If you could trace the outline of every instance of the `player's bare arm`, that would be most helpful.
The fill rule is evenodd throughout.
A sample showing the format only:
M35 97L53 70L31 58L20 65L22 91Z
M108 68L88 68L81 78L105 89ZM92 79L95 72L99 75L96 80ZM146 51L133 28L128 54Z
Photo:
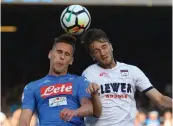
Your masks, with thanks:
M81 106L81 107L75 110L71 110L66 108L61 111L60 116L62 120L69 121L75 116L84 117L88 116L92 116L93 114L93 108L91 100L87 98L82 98L80 102Z
M30 123L33 113L30 109L22 109L19 122L19 126L30 126Z
M172 108L172 99L168 97L161 94L157 89L154 88L152 89L147 92L146 93L146 94L152 101L158 105L160 106L158 107L165 108Z
M91 94L92 98L93 108L93 115L98 118L101 116L102 112L102 106L99 95L98 96L98 91L100 88L100 86L98 84L94 83L90 83L88 89L87 87L87 92Z

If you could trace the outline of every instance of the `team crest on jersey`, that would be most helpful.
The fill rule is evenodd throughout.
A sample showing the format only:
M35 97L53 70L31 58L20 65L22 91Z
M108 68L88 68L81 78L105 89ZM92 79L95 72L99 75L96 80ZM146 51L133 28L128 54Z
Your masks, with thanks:
M120 70L122 78L123 77L124 78L128 78L129 77L129 73L127 69L123 69L125 70Z

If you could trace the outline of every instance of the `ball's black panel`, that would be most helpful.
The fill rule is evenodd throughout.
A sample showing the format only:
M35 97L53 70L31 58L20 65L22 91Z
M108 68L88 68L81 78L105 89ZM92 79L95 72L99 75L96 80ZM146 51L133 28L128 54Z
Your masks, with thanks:
M73 12L69 10L69 6L66 11L62 17L61 21L63 25L67 30L68 31L71 29L75 28L73 27L78 27L80 29L84 29L85 30L87 28L91 21L91 17L90 16L87 12L87 10L86 12L84 8L81 10L77 12ZM66 13L71 13L76 16L75 25L68 27L64 24L63 19ZM86 13L89 19L89 21L87 25L85 26L87 27L81 27L78 23L78 15L82 13Z

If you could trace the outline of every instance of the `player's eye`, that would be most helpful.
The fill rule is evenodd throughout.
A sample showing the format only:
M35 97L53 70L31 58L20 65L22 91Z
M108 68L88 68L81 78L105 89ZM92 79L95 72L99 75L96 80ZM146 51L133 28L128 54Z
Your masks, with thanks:
M96 54L98 53L98 50L94 50L93 53Z
M63 52L60 50L56 50L57 53L60 54Z
M70 56L70 54L69 53L65 53L66 56Z

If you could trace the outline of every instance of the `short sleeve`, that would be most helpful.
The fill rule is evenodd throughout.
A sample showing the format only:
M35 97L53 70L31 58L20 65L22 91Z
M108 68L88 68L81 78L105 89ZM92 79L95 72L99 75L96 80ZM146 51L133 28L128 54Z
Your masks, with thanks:
M84 70L82 74L82 76L86 79L88 80L86 81L92 82L93 81L89 75L90 75L92 74L88 74L88 70Z
M86 70L84 70L82 74L83 77L86 77Z
M133 69L135 81L135 85L139 91L144 92L144 93L148 91L153 88L153 87L149 80L146 76L138 67L134 67L134 71Z
M35 101L34 92L33 88L27 85L28 86L25 86L22 96L22 109L29 109L33 111L34 113L35 105Z
M86 88L87 89L89 85L89 81L84 77L81 76L78 81L78 95L80 102L82 98L91 98L91 95L90 94L86 92Z

